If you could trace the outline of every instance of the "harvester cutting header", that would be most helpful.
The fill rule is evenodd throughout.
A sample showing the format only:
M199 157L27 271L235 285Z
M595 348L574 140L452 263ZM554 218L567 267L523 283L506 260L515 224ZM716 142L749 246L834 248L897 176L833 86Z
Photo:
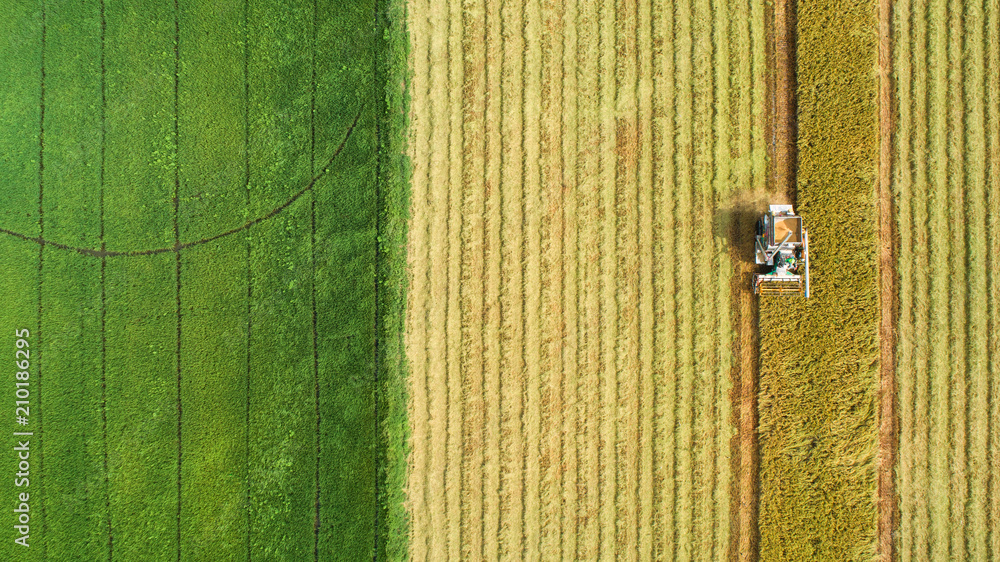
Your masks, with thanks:
M755 239L755 260L757 264L768 266L768 271L754 275L753 288L755 294L764 295L778 295L801 294L805 297L809 298L809 273L808 232L803 226L802 217L794 214L792 205L770 205L767 213L758 221Z

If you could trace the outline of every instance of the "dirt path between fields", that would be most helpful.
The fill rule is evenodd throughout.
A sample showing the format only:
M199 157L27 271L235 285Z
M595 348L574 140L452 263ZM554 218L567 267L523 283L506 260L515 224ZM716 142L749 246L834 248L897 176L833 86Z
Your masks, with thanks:
M758 546L759 458L757 440L758 406L757 402L759 367L758 301L751 289L752 276L756 268L753 258L754 228L760 205L748 203L736 208L730 228L730 256L737 268L731 280L731 296L733 325L738 331L733 343L732 395L738 430L736 437L738 444L732 457L738 484L738 493L733 495L736 516L733 525L733 543L730 548L733 559L741 561L757 560Z
M896 324L899 303L896 288L895 249L898 245L891 188L892 156L891 152L893 119L891 69L891 28L890 23L892 0L879 0L879 131L880 143L878 189L880 316L879 332L880 350L880 413L878 469L878 544L881 561L890 562L895 558L893 536L898 518L898 503L894 485L893 470L896 462L898 442L898 419L896 411L897 389L895 368Z

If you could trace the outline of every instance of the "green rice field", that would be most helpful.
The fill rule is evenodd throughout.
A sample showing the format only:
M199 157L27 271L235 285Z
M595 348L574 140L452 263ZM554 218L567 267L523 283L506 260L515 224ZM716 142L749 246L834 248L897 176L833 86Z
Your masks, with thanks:
M400 320L405 163L400 155L401 119L386 107L403 104L403 94L385 86L404 62L392 9L375 0L279 3L239 0L122 3L116 0L66 2L8 2L0 25L0 145L0 300L0 346L17 368L4 377L6 452L0 456L0 506L4 507L1 560L317 560L385 557L390 528L401 543L406 521L399 503L405 425L398 410L407 400L392 382L402 368L397 332Z

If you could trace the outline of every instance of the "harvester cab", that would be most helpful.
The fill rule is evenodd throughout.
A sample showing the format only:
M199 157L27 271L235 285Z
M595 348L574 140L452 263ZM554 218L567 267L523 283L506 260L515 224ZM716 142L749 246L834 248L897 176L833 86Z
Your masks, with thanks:
M782 295L801 294L808 299L810 293L809 284L808 232L803 226L802 217L795 214L792 205L770 205L767 213L758 221L755 239L755 260L757 264L768 266L766 271L755 274L753 280L753 292L759 295Z

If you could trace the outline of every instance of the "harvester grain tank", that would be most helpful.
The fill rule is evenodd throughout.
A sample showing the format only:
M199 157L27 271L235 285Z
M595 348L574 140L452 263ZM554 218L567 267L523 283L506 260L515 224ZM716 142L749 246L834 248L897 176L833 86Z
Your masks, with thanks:
M754 275L753 288L755 294L764 295L790 295L801 294L808 299L810 293L809 280L808 232L803 226L802 217L795 214L792 205L770 205L768 210L757 223L757 229L755 239L755 260L757 264L767 266L766 271Z

